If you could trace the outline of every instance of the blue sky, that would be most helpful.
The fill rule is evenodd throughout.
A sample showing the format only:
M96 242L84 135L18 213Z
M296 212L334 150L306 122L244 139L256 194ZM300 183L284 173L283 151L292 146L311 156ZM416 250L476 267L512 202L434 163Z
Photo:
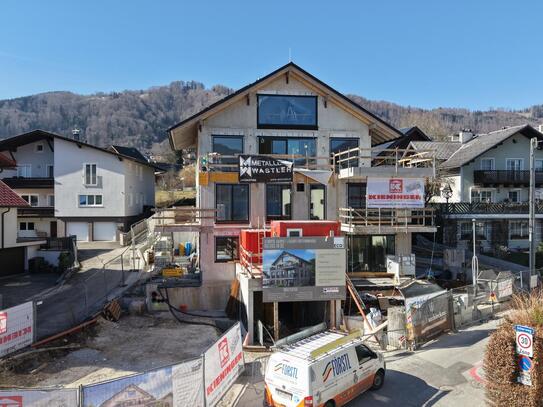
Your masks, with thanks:
M543 60L541 20L543 13L543 1L516 2L499 0L411 1L399 0L377 1L229 1L133 0L119 1L2 0L0 6L0 98L10 98L54 90L69 90L85 94L101 91L145 88L178 80L198 80L209 86L220 83L237 89L287 62L290 47L293 61L342 92L353 93L369 98L428 108L443 106L486 110L490 107L519 108L543 102Z

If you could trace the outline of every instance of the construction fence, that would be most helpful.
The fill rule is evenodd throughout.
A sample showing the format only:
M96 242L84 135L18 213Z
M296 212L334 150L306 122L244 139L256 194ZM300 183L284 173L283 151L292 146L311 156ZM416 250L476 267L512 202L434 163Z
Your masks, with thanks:
M53 389L14 389L0 390L0 406L13 406L84 407L95 407L132 406L212 407L217 404L244 370L244 361L242 347L241 326L239 321L223 335L204 353L198 357L176 364L112 380L84 386L74 389L57 388Z

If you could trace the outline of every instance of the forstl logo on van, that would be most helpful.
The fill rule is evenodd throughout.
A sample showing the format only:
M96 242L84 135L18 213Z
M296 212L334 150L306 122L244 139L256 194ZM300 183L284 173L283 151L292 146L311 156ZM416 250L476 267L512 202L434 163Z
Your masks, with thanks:
M351 369L351 366L348 354L344 354L335 358L328 362L322 374L323 380L323 384L331 377L335 377L342 374Z
M276 373L280 373L286 376L290 377L297 380L298 368L282 363L279 363L275 365L274 370Z

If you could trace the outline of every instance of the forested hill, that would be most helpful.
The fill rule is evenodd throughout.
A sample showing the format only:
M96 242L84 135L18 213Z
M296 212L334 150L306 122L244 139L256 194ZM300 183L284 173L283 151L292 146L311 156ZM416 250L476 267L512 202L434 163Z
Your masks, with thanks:
M206 89L202 83L191 81L176 81L166 86L154 87L146 90L80 95L68 92L51 92L13 99L0 101L0 139L12 136L38 128L63 135L69 135L74 127L81 129L88 142L101 146L112 144L134 146L145 151L157 148L157 144L163 142L166 136L165 129L232 92L229 88L219 85ZM397 127L419 126L430 135L440 138L464 128L470 128L477 132L486 132L509 126L525 123L536 125L543 123L543 104L520 111L495 110L483 111L473 111L455 108L441 108L429 110L403 106L383 101L371 101L355 95L349 95L353 100Z

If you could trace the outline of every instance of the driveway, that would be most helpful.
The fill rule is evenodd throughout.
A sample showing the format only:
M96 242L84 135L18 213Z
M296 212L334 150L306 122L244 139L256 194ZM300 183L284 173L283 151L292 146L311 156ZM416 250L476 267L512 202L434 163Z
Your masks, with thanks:
M393 352L386 355L387 372L384 386L378 391L365 393L349 403L347 407L364 406L396 406L400 407L431 406L485 406L485 400L482 375L482 361L489 334L493 332L499 324L499 319L464 329L456 333L444 335L416 352ZM248 385L236 405L241 407L261 405L264 395L264 386L262 381Z

